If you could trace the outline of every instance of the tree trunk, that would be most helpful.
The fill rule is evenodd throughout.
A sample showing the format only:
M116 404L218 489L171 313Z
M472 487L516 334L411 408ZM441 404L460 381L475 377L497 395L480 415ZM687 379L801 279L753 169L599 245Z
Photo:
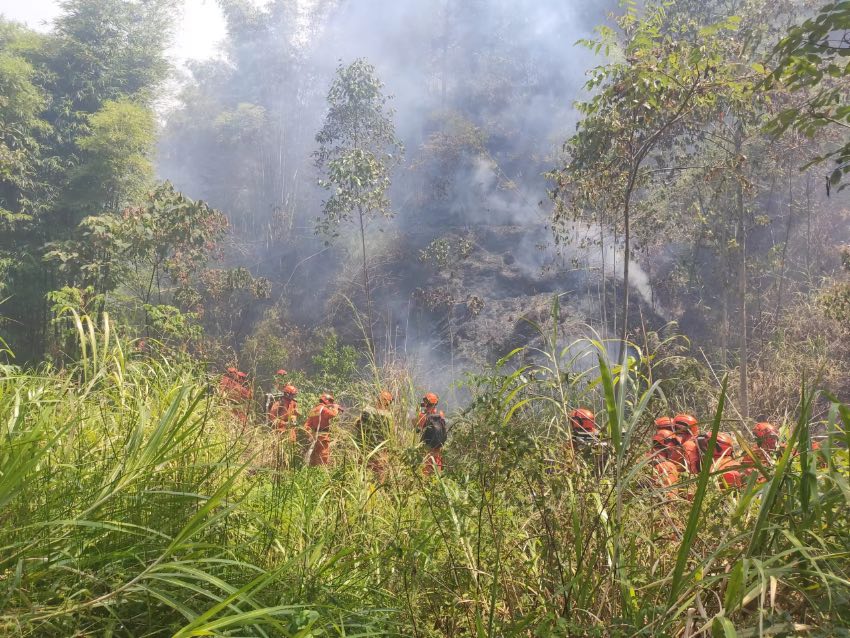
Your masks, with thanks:
M362 252L362 263L364 282L364 287L366 300L367 330L367 346L371 354L374 355L374 343L371 299L370 284L367 263L367 256L365 240L365 229L364 218L362 208L358 207L359 225L360 229Z
M809 173L806 174L806 205L807 215L806 222L807 226L806 233L805 258L806 262L806 269L807 285L811 286L811 257L810 253L811 249L811 220L812 216L811 195L811 178Z
M739 336L739 355L740 377L739 387L740 413L745 420L749 417L748 378L748 343L747 334L748 330L747 303L746 226L743 187L739 177L736 187L736 203L738 218L738 245L740 253L738 263L738 292L740 300ZM739 128L737 145L740 156L741 133Z
M782 302L782 297L786 268L787 253L793 219L793 188L791 171L789 166L788 183L789 195L788 208L788 215L786 225L786 230L780 262L780 269L777 290L777 299L774 319L775 325L779 324Z
M621 346L626 349L626 341L628 330L628 318L630 293L629 276L629 270L631 253L630 236L630 204L631 194L634 183L634 177L630 177L630 180L626 192L624 207L624 256L623 273L624 295L622 318L622 327L620 335Z
M721 337L721 369L725 371L728 369L728 361L727 357L729 329L728 310L729 301L728 286L724 284L722 292L722 314Z

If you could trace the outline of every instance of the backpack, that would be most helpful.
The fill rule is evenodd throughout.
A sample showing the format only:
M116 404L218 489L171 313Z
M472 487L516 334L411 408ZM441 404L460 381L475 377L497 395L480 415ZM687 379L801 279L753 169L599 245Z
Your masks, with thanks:
M431 449L442 447L445 443L447 439L447 428L445 418L440 414L432 414L427 415L425 425L422 430L421 439L425 446Z

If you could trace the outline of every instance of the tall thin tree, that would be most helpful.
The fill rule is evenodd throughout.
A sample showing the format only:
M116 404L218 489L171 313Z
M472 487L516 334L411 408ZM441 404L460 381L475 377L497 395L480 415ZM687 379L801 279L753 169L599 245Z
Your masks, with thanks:
M327 97L329 109L322 127L316 137L319 147L315 153L315 163L321 174L319 185L330 193L322 205L322 214L317 221L317 232L333 237L338 236L338 227L344 222L357 222L359 229L362 254L362 266L369 336L369 349L373 349L371 294L367 255L366 228L369 222L378 218L389 218L393 215L389 195L391 168L401 160L403 148L395 133L392 117L394 111L386 106L390 97L384 95L382 82L377 78L374 67L363 59L358 59L348 65L340 65Z

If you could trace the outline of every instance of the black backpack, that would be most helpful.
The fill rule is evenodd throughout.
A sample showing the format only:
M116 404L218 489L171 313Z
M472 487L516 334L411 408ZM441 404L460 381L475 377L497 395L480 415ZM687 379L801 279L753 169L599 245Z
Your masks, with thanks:
M421 439L425 446L431 449L442 447L445 443L447 439L447 427L445 419L441 414L431 414L426 417L426 422L421 434Z

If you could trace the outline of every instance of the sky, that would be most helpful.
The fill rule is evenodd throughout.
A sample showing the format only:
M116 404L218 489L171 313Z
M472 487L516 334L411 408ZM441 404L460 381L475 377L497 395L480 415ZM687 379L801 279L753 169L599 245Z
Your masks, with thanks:
M216 55L218 43L225 37L225 25L223 16L215 0L183 0L182 15L175 30L174 41L169 51L170 57L179 64L191 59L206 59ZM49 30L51 21L60 13L59 0L0 0L0 14L9 19L24 23L32 28L42 31Z

